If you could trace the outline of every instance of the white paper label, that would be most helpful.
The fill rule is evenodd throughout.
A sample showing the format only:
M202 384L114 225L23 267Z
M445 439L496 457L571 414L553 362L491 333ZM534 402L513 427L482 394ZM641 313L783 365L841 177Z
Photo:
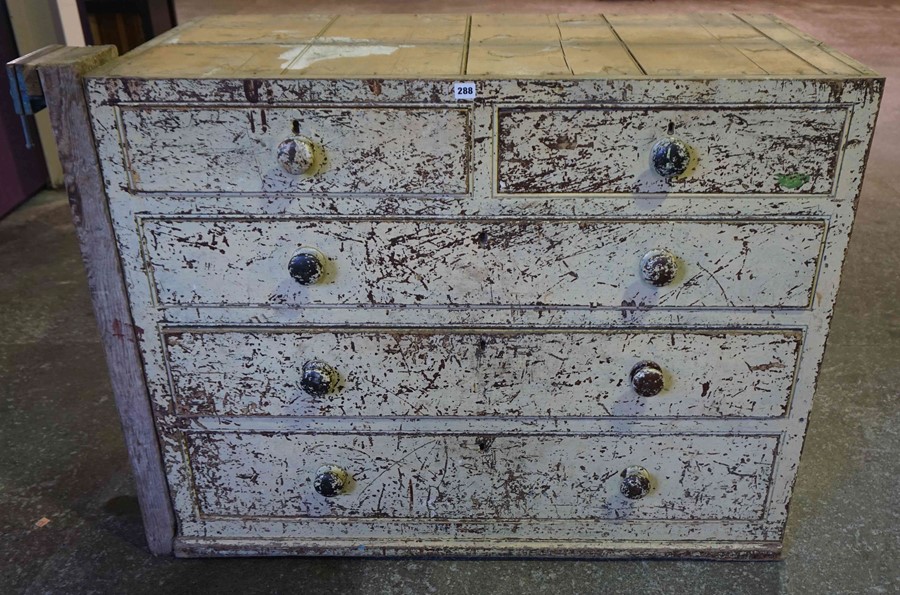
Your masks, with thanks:
M476 97L476 87L474 82L454 82L453 88L454 94L454 98L457 100L474 100Z

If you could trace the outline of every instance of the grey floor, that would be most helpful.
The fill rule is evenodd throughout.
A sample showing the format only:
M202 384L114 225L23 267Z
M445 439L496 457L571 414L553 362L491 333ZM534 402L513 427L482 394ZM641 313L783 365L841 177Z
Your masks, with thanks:
M434 11L449 7L462 11L675 12L694 8L775 12L880 71L889 78L821 376L788 525L784 560L770 563L726 563L659 561L520 561L288 559L182 560L152 557L146 551L130 473L91 310L84 274L63 194L46 191L0 222L0 593L258 593L624 593L900 593L900 300L900 156L900 4L894 2L837 3L800 1L787 3L685 2L455 2L294 2L266 0L183 0L177 3L183 19L217 12ZM34 524L43 517L50 520L42 529Z

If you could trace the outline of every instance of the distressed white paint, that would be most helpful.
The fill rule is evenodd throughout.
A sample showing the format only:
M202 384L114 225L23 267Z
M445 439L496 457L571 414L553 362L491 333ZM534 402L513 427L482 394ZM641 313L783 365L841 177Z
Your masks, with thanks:
M280 77L265 80L89 79L97 139L136 324L145 330L140 340L179 524L178 550L184 554L349 553L465 553L571 555L767 555L778 550L872 128L882 85L856 66L856 74L666 80L643 77L599 79L495 80L474 74L480 100L466 111L466 134L454 126L434 127L433 144L462 139L452 175L411 174L415 165L374 160L346 175L304 186L247 174L245 159L232 168L213 162L183 174L181 161L162 162L149 155L155 142L185 159L207 139L229 143L212 123L198 135L186 119L172 136L158 119L140 148L140 192L136 192L120 144L119 109L124 118L181 111L211 114L376 109L439 114L455 107L450 80L310 79ZM342 356L348 338L373 326L390 331L365 337L429 336L466 362L487 335L483 358L506 341L522 341L532 354L563 351L582 363L614 344L627 349L611 359L590 362L610 378L646 349L672 374L672 390L633 417L618 417L567 390L548 416L536 407L554 396L527 376L537 359L492 356L518 384L500 388L499 406L522 385L523 415L498 418L496 405L488 416L437 416L437 407L469 412L460 390L451 396L450 377L428 391L435 403L406 409L388 389L387 412L350 398L343 412L311 410L303 395L289 407L280 395L293 390L291 360L326 347L366 387L377 378L362 362L410 363L424 371L439 351L428 343L410 359L373 349L364 356ZM592 115L626 108L627 122L654 105L671 114L707 113L712 122L728 112L771 115L748 130L771 149L740 179L712 192L716 179L698 158L701 181L676 182L662 194L631 194L632 186L587 186L578 161L545 175L524 162L517 175L551 182L538 195L497 193L503 165L498 109L520 114L599 103ZM557 513L538 489L531 511L492 492L481 503L441 502L432 515L426 495L444 489L435 461L427 458L409 509L409 486L394 479L397 444L443 444L460 450L478 435L495 435L495 445L516 444L516 455L499 458L507 469L529 463L520 454L534 453L533 477L554 460L566 461L604 445L651 470L676 468L679 455L695 452L700 463L758 453L754 469L733 493L713 494L690 505L660 490L686 506L656 515L607 506L610 489L581 500L548 481L582 519ZM391 466L381 480L401 518L376 517L371 506L329 517L208 517L199 515L191 468L201 473L201 505L232 513L255 504L281 515L314 502L305 480L321 461L304 459L313 439L318 451L370 470ZM750 269L737 265L649 295L633 284L643 242L662 237L689 247L683 263L686 276L723 252L733 256L748 242ZM332 282L309 289L325 295L312 302L284 279L287 255L315 231L334 264ZM723 410L709 409L694 391L680 391L683 365L692 383L703 374L723 383L764 382L742 396L729 389ZM614 229L626 230L620 247L575 262L582 281L554 286L574 246L595 248ZM508 483L485 466L448 466L447 485L459 486L468 478L503 491ZM734 328L725 342L743 350L738 357L703 358L697 333ZM804 331L788 409L781 415L792 341L765 345L766 340ZM772 179L800 163L810 163L819 174L796 192L774 187ZM253 467L267 483L287 465L296 473L279 476L296 500L277 487L262 492L237 474ZM204 411L184 393L214 386L216 370L223 372L215 406L235 409ZM483 230L503 230L513 249L483 250L470 242ZM806 141L786 150L789 126L798 126L807 140L823 129L827 138L811 156ZM401 274L363 253L368 242L413 270ZM745 141L727 133L716 136L716 151L746 168L733 149ZM216 248L177 241L184 226L217 240ZM365 457L353 459L347 446L370 437L380 445ZM522 145L546 161L551 151L518 128ZM267 377L279 395L250 409ZM656 337L684 336L689 351L668 350ZM735 240L736 220L753 221L755 231ZM746 368L781 361L768 378ZM590 519L590 503L621 519ZM250 365L250 374L223 371L235 361ZM195 342L168 346L164 339L177 333ZM583 281L608 276L616 283L611 289ZM723 482L735 481L728 469L712 463ZM835 59L849 69L839 56L820 52L808 60ZM614 166L591 156L592 172ZM424 280L430 285L423 300L412 290ZM185 437L195 445L195 460L186 457ZM526 259L546 254L545 269ZM576 183L559 193L561 175ZM489 291L487 274L504 276ZM468 511L468 520L437 518ZM632 414L637 406L626 399L619 405ZM279 349L289 356L279 375ZM777 441L777 451L752 447ZM838 125L844 144L831 143ZM371 301L363 287L382 292ZM353 146L378 146L368 137ZM511 230L524 223L521 241ZM573 231L586 222L583 240Z
M250 517L320 517L488 519L524 519L733 520L752 520L762 517L777 441L775 436L703 436L681 435L637 436L494 436L287 434L206 433L186 436L200 515ZM332 463L344 469L353 479L350 492L331 498L322 497L313 490L312 480L318 467ZM646 466L652 477L652 491L641 500L629 500L620 493L621 472L630 465Z
M771 108L739 107L703 109L612 106L608 108L576 107L565 109L500 109L498 115L498 186L500 193L721 193L725 194L798 193L827 194L832 188L847 112L840 106L815 109L796 107ZM687 174L675 179L662 179L650 166L651 147L671 135L689 146L693 163ZM789 183L792 178L802 182L796 187Z
M372 416L493 416L532 417L579 416L658 417L775 417L786 412L802 337L800 332L755 332L585 331L577 332L515 331L405 332L362 329L339 333L311 329L303 331L276 328L267 330L219 331L213 329L166 332L164 341L176 407L180 413L209 415ZM322 360L336 368L341 380L335 393L313 398L301 389L302 366L309 360ZM640 397L629 384L629 371L642 360L652 360L664 369L665 389L655 397Z
M195 219L145 220L144 226L147 266L152 275L160 305L352 305L359 304L637 307L641 308L758 307L808 307L826 226L820 221L649 222L607 221L497 221L359 220L223 220ZM330 271L325 280L313 286L297 285L286 268L292 254L301 246L315 247L328 258ZM660 247L674 253L679 261L679 275L666 287L651 286L639 276L642 255Z
M465 193L468 188L468 111L460 109L331 108L327 109L235 108L231 109L127 107L120 110L122 133L130 174L130 186L138 192L325 192L348 193L382 192L405 193ZM312 140L321 154L317 167L307 175L294 176L282 171L277 158L277 146L295 133Z

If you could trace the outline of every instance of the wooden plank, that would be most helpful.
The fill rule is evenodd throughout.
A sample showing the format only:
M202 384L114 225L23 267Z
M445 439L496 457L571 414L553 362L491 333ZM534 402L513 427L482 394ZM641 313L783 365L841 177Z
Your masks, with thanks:
M82 81L84 75L95 67L113 59L117 53L114 45L88 48L67 48L39 66L39 74L64 169L67 192L87 274L95 312L110 372L111 383L121 419L126 445L133 470L149 549L153 554L169 554L172 549L175 524L138 347L139 335L144 331L133 325L102 179L99 160L94 146L90 115Z
M548 76L569 75L573 74L567 64L565 55L559 43L554 41L542 44L485 44L473 45L469 50L467 74L477 76Z
M131 52L111 68L98 71L112 76L174 78L225 78L420 77L452 77L464 72L474 77L551 77L654 76L752 77L836 74L847 75L874 74L863 66L768 15L705 14L655 15L608 15L479 14L473 15L424 15L252 15L209 17L177 28ZM471 54L468 69L458 67Z
M402 14L370 15L343 15L336 18L317 39L315 43L336 43L345 44L349 42L360 44L422 44L426 45L441 44L459 45L464 42L468 26L468 17L464 14Z
M824 50L821 44L808 36L798 34L795 30L789 29L782 24L774 20L768 15L749 14L740 16L746 22L754 26L761 32L821 71L822 73L836 75L858 75L863 74L857 69Z
M224 43L239 44L294 44L310 42L318 36L336 17L329 15L273 15L217 15L204 18L195 26L189 28L171 38L167 43L188 44Z
M30 96L37 97L43 95L36 69L37 64L48 57L52 56L65 47L61 45L49 45L29 53L7 63L7 69L12 71L20 82L23 83L21 90Z
M368 77L450 77L460 74L465 48L463 44L314 44L292 61L282 73L288 76L327 76L336 78L361 76Z
M775 23L818 46L823 51L861 73L865 75L878 75L875 71L851 57L839 51L824 44L781 19L775 15L768 15L771 20Z

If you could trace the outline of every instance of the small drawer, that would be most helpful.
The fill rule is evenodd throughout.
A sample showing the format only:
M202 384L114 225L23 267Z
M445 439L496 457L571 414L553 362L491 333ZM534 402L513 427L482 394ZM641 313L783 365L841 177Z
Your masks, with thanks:
M185 434L198 512L201 517L288 518L496 519L649 520L757 520L763 517L778 440L775 435L411 435L269 432L264 433L206 432Z
M247 193L334 193L463 194L469 191L470 126L468 110L445 108L235 108L138 107L121 108L120 123L131 192Z
M809 308L825 230L824 221L684 221L560 220L491 221L316 219L144 219L143 230L146 262L154 283L157 302L163 306L369 305L402 306L462 305L633 308Z
M848 112L845 107L716 107L639 108L635 107L544 109L502 108L498 115L499 138L497 175L498 193L628 193L764 194L775 193L802 194L831 194L837 174L838 160Z
M444 416L552 417L776 417L786 413L803 335L798 330L758 331L593 330L589 331L517 330L422 330L352 329L340 332L321 329L167 329L162 335L177 413L190 415L245 416L437 417Z

